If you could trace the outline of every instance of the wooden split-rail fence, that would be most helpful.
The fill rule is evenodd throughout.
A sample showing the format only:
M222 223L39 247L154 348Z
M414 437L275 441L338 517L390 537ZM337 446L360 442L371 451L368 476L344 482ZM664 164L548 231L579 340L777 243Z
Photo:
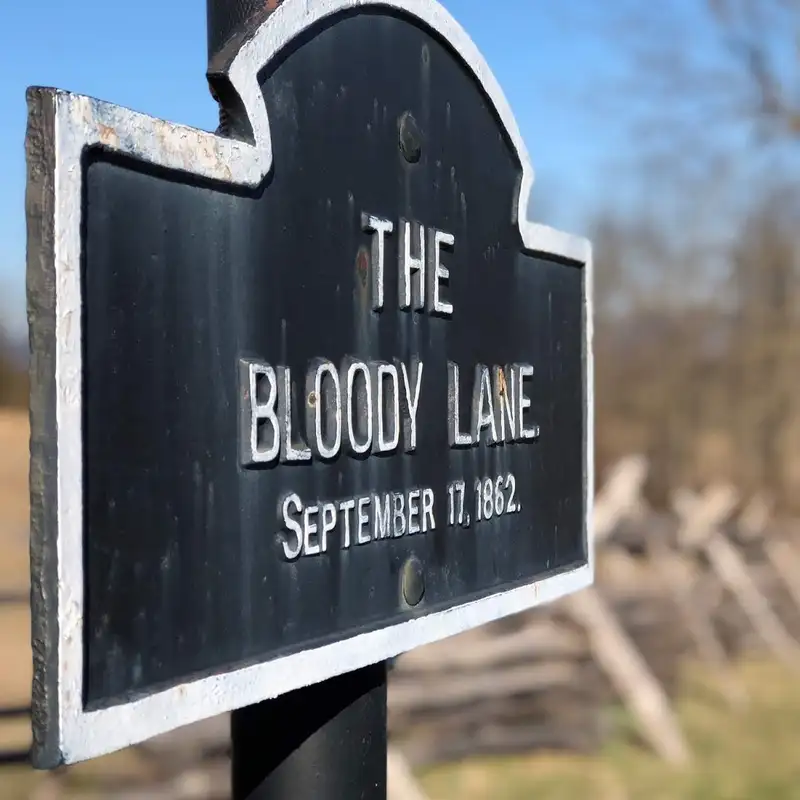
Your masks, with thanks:
M775 520L767 497L741 498L731 486L715 485L698 494L684 489L674 492L670 513L654 513L641 497L648 470L644 457L630 457L614 466L596 497L593 522L596 545L596 584L591 588L555 603L406 654L395 661L389 681L389 781L392 800L425 800L411 769L476 755L527 752L542 749L595 750L614 732L614 705L623 704L636 724L641 741L677 767L690 763L693 756L672 706L681 666L688 659L700 660L717 672L719 691L734 709L749 702L743 686L738 683L730 664L740 653L760 650L800 671L800 524ZM124 779L108 777L100 795L118 800L215 799L228 797L228 720L224 717L176 731L132 749L141 765L141 780L128 774ZM54 774L47 782L48 800L56 800L70 782L74 768ZM0 762L17 762L25 759L25 747L9 751ZM0 711L0 725L11 716L28 712L25 707ZM26 602L28 598L0 596L0 602Z

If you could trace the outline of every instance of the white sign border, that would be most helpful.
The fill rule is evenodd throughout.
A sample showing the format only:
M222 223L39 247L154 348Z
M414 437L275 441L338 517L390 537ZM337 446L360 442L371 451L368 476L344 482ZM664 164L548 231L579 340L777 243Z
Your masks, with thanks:
M594 557L590 525L593 501L592 253L589 242L528 220L528 204L534 177L528 154L503 92L470 37L436 0L286 0L242 45L228 66L227 77L243 104L252 129L253 143L237 141L158 119L94 99L55 90L36 90L52 104L54 131L54 161L52 221L52 273L54 292L55 398L45 399L55 410L57 457L50 502L55 501L57 514L33 515L32 548L56 545L56 598L42 599L42 609L57 607L57 635L54 654L51 642L37 642L34 621L35 683L33 716L35 732L34 760L39 767L74 762L107 754L181 726L294 690L567 595L593 583ZM403 12L443 38L473 72L507 131L522 167L517 220L525 249L584 265L584 362L585 402L584 478L588 563L579 568L457 607L354 636L324 646L182 684L108 708L86 711L83 704L84 655L83 644L83 512L81 258L82 159L87 148L99 146L169 169L238 185L257 186L273 166L269 118L257 80L259 72L294 38L331 15L366 7ZM32 474L52 475L41 451L32 449ZM37 565L32 576L34 594L46 585ZM48 502L47 491L34 487L31 501ZM32 424L42 411L32 401ZM41 268L41 260L32 262L29 271ZM46 691L56 693L55 708ZM56 669L57 685L51 683Z

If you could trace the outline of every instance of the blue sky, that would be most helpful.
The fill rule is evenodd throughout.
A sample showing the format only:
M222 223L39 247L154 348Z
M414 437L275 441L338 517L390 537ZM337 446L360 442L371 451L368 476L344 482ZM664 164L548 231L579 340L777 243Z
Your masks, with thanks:
M48 85L102 98L160 117L208 129L216 126L216 108L208 93L204 77L206 63L205 0L138 0L134 3L111 3L99 0L41 0L35 3L5 2L0 17L5 33L0 74L0 280L0 322L14 333L24 332L24 256L25 248L24 181L25 88L29 85ZM584 233L589 213L614 190L610 167L621 145L619 128L603 117L593 120L584 108L591 83L613 66L613 54L594 37L575 29L566 37L564 16L558 12L561 0L448 0L448 8L472 36L490 64L514 109L537 173L533 215L564 228ZM583 4L574 0L572 8Z

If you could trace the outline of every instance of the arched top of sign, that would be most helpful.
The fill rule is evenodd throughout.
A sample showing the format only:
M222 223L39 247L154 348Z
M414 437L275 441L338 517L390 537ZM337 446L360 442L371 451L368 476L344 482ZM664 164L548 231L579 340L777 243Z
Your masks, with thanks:
M361 8L389 9L404 13L422 23L445 40L471 70L487 95L515 150L522 169L518 214L524 246L528 249L561 255L570 260L585 263L588 258L586 241L528 221L528 204L534 180L534 170L515 118L504 94L489 66L468 34L446 9L437 0L319 0L313 3L306 0L286 0L232 56L226 70L232 85L240 97L248 116L256 145L264 155L260 167L268 169L271 162L271 141L269 120L258 82L258 75L293 39L315 25L336 14Z
M553 255L581 264L587 263L590 257L589 241L528 220L528 206L534 179L534 170L514 116L503 92L487 63L470 37L446 9L435 0L285 0L232 55L211 67L210 75L227 79L241 102L252 132L253 142L244 142L160 120L105 102L67 93L57 93L58 118L68 124L60 143L72 142L80 148L99 145L161 167L187 172L200 178L254 187L264 179L272 167L272 146L270 123L258 80L260 74L293 39L335 15L360 9L384 9L402 13L420 22L445 40L471 70L489 99L515 150L522 169L517 216L524 247L531 251Z

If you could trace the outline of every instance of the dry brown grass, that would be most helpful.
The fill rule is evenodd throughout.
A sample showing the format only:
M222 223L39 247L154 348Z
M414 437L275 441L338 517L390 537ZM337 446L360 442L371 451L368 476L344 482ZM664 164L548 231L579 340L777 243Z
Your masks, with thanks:
M26 525L28 509L27 493L28 487L28 458L29 428L27 412L13 409L0 408L0 515L2 522L14 522Z
M748 707L735 713L720 700L717 678L706 671L688 668L677 709L695 756L694 764L686 770L671 768L636 743L631 722L621 713L617 735L603 753L593 756L543 754L527 757L481 759L431 770L423 778L431 800L585 800L800 800L800 679L800 675L770 663L739 664L736 669L747 688L752 701Z
M26 593L29 582L28 539L28 445L29 429L26 411L0 409L0 593ZM28 705L30 698L32 663L30 645L30 618L28 605L23 604L0 605L0 707ZM30 739L30 724L27 718L0 721L0 751L22 749L28 746ZM0 798L5 796L0 783Z
M29 430L27 412L0 408L0 591L26 588L28 584L28 526L29 520L28 465Z

